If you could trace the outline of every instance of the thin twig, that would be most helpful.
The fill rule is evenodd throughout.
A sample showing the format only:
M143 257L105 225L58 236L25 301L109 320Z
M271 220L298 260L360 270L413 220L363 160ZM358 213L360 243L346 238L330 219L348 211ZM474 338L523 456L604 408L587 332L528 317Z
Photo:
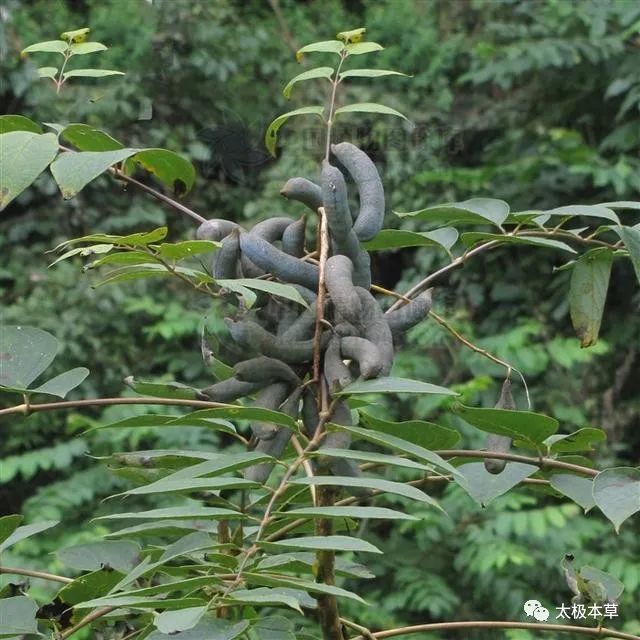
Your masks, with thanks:
M58 637L59 640L65 640L78 631L87 626L96 620L108 614L116 609L118 607L104 607L93 611L83 618L77 624L61 633Z
M11 575L19 575L57 582L67 584L71 583L75 580L71 578L45 572L25 569L10 567L4 567L0 566L0 575L4 574Z
M313 478L314 474L312 466L309 460L305 458L303 461L302 465L306 475L309 478ZM299 456L304 455L304 451L297 437L294 434L291 439L292 444L296 452ZM316 486L310 483L309 487L313 505L317 506Z
M320 382L321 339L322 335L326 289L325 284L325 276L326 262L328 257L329 245L328 220L323 207L319 207L318 212L320 219L318 227L319 231L319 280L316 304L316 320L314 337L313 372L314 380Z
M347 56L346 52L342 50L340 61L336 70L334 78L332 81L332 88L329 107L329 112L327 120L327 132L326 136L325 159L328 161L330 155L331 137L334 115L337 88L340 82L340 77L339 77L342 66Z
M375 636L372 633L369 629L365 627L343 617L341 617L339 621L347 627L351 628L358 632L367 640L376 640Z

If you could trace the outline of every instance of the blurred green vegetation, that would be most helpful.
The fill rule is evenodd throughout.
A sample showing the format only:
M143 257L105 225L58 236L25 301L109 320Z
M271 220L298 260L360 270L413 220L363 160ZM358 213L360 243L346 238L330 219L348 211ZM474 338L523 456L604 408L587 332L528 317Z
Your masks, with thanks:
M530 0L429 0L357 1L111 0L6 0L0 13L0 92L4 111L47 122L84 122L104 129L129 146L158 146L184 153L197 165L199 177L185 203L203 215L247 221L297 210L277 194L290 175L315 175L321 152L318 129L296 122L284 128L278 161L269 158L262 142L265 126L289 107L281 92L286 80L301 70L292 53L306 42L331 38L340 30L366 25L371 38L387 46L375 64L414 75L352 84L343 98L382 102L405 113L414 125L356 116L341 122L334 137L354 140L375 158L385 182L389 209L405 211L474 196L500 197L519 209L637 199L640 191L640 5L632 0ZM35 325L55 334L64 346L55 367L89 366L93 373L72 397L120 396L125 376L176 379L201 386L211 381L199 354L198 326L211 305L172 284L149 282L95 289L78 264L63 263L49 270L50 251L59 241L91 232L125 233L168 223L172 239L193 236L194 225L141 194L101 177L71 201L62 201L51 178L45 175L4 212L0 222L0 318L3 323ZM617 575L627 586L620 608L620 628L639 634L640 524L632 519L617 537L604 519L529 489L516 491L481 510L456 487L436 490L450 518L425 510L420 522L371 526L366 532L387 551L372 568L377 577L355 588L373 606L349 612L373 628L450 619L523 619L522 602L535 597L551 609L571 599L558 567L564 552ZM435 308L469 338L520 368L528 381L535 409L558 417L566 431L589 425L604 427L609 441L593 456L598 465L637 464L640 454L640 396L636 373L640 364L640 295L630 263L615 263L600 343L585 352L572 335L567 306L568 273L551 270L558 258L544 250L513 247L485 255L439 284ZM55 571L54 549L94 538L104 526L86 523L98 512L117 508L99 501L124 482L88 457L138 448L213 448L228 445L218 436L195 430L140 430L83 436L86 426L135 414L134 406L0 419L0 514L24 511L28 519L61 518L65 526L22 544L8 562ZM434 323L414 328L397 360L397 374L456 387L467 401L491 407L499 394L500 369L456 343ZM59 96L35 74L36 61L18 54L29 43L55 38L62 30L90 26L94 37L112 47L95 64L127 71L127 76L71 84ZM400 290L441 265L442 255L422 249L377 254L373 259L377 283ZM439 405L427 400L389 403L378 410L397 416L441 420ZM297 86L292 102L297 106L318 97L313 82ZM477 632L465 637L529 640L528 632ZM477 435L463 430L464 446L483 446ZM220 321L210 317L209 324L221 333ZM388 226L401 224L389 214Z

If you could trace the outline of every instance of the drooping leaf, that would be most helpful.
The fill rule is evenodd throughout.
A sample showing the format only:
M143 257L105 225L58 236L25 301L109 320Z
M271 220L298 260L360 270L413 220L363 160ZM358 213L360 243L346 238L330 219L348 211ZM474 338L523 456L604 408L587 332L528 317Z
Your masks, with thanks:
M138 394L164 398L185 399L197 399L198 393L196 389L178 382L157 382L137 380L132 377L127 377L124 382Z
M0 599L0 638L10 638L14 636L21 636L25 634L32 634L41 635L38 631L38 627L36 617L38 606L35 601L30 598L23 596L18 596Z
M0 135L0 211L4 210L19 194L32 184L41 173L51 164L58 152L58 143L56 135L51 133L40 134L22 130L14 130Z
M6 114L4 115L0 115L0 134L7 133L13 131L25 131L37 134L42 134L42 127L30 119L24 116L15 114Z
M164 185L169 188L177 195L183 195L189 192L193 186L196 176L195 168L189 160L170 150L158 148L150 148L138 152L127 160L126 167L138 166L145 170Z
M90 77L97 78L118 75L125 75L125 73L117 70L84 68L86 69L75 69L64 72L63 76L65 80L71 77Z
M430 450L441 449L452 449L460 439L459 433L453 429L429 422L417 420L398 422L386 421L361 411L360 416L366 425L373 430L396 436Z
M205 614L207 610L207 606L200 606L196 607L189 607L175 611L165 611L156 615L154 622L155 627L162 633L172 635L191 629L197 625Z
M613 524L618 533L622 523L640 510L640 469L629 467L617 467L604 470L596 476L593 486L593 496L596 504Z
M87 151L81 152L69 151L61 154L51 165L51 171L64 199L69 199L73 197L90 182L108 170L112 166L121 162L137 152L137 149L124 148L110 151Z
M65 565L74 569L86 571L98 571L106 566L126 574L137 564L139 555L141 550L139 545L130 541L101 541L77 545L57 550L57 557Z
M483 462L475 462L462 465L457 468L461 476L454 479L480 506L485 507L493 500L507 492L539 469L535 466L516 462L508 462L500 474L488 473Z
M37 52L53 52L63 54L67 51L69 44L62 40L55 40L53 41L46 41L37 43L30 45L21 51L21 54L25 54Z
M599 332L604 310L613 258L612 252L607 248L597 248L589 251L581 256L575 263L571 276L569 299L570 313L573 326L580 340L581 347L589 347L597 342Z
M52 395L61 398L65 398L69 392L81 384L86 379L90 372L86 367L78 367L58 375L36 388L30 390L31 393L38 393Z
M78 123L67 125L61 132L61 138L74 146L80 151L94 152L111 151L115 151L125 148L122 144L105 132L85 124Z
M545 415L527 411L515 411L502 409L469 407L458 403L454 408L455 413L471 425L483 431L494 434L507 436L515 440L520 440L534 449L547 438L555 433L559 426L558 421L551 417Z
M487 198L475 198L466 201L442 204L411 212L394 212L400 217L408 217L429 222L438 222L452 225L463 224L490 224L500 227L509 214L510 207L505 201Z
M591 566L585 565L579 569L579 574L581 578L589 583L596 583L600 586L604 592L604 596L603 600L609 602L617 602L624 591L624 584L614 576L601 570Z
M477 232L468 232L461 235L462 242L467 246L471 246L481 242L493 241L505 244L519 244L537 246L561 250L571 253L578 253L573 248L564 242L548 238L544 238L519 234L518 235L500 234Z
M104 44L97 42L83 42L79 43L74 43L69 46L69 51L70 55L85 55L91 53L103 51L107 50L107 48Z
M335 448L322 447L311 454L315 456L325 456L350 459L385 466L396 466L404 468L412 469L423 472L432 472L431 467L407 458L374 452Z
M406 116L394 109L385 105L374 103L354 103L336 109L334 115L336 116L345 113L373 113L396 116L401 118L407 120ZM362 43L365 44L372 44L370 43Z
M191 240L174 243L165 243L154 247L163 258L167 258L173 260L180 260L194 256L215 251L220 245L220 243L206 240Z
M265 136L265 145L271 155L275 157L278 133L279 129L284 125L289 118L301 115L315 115L321 117L324 112L324 108L321 106L307 106L286 113L279 116L273 120L267 129Z
M448 252L458 239L458 233L456 229L452 227L445 227L427 232L417 232L405 230L389 229L383 229L372 239L361 244L364 248L370 251L375 250L381 250L419 246L441 246Z
M367 53L379 51L385 49L381 45L375 42L358 42L360 43L347 44L345 48L348 55L362 55Z
M314 536L298 537L286 539L273 543L265 543L265 546L272 547L276 549L281 548L287 549L324 550L359 552L382 553L382 551L370 543L364 540L350 536L336 535L329 535L327 536Z
M334 72L333 67L319 67L311 69L300 74L291 79L285 87L283 91L284 98L290 98L293 87L299 82L319 78L331 79Z
M230 289L236 285L269 293L269 294L291 300L307 308L308 305L297 290L291 285L284 284L265 280L246 278L238 278L232 280L222 279L216 280L217 284L224 288Z
M593 495L593 478L585 478L570 474L555 474L550 478L550 483L552 487L575 502L583 508L586 514L596 504Z
M312 43L301 48L296 52L296 59L300 62L303 58L305 53L325 52L330 53L339 54L343 51L345 44L338 40L332 40L330 41L324 41Z
M25 539L55 526L60 522L58 521L46 521L28 525L20 526L13 531L5 540L0 543L0 554L13 545Z
M407 77L410 77L406 74L392 70L380 69L350 69L352 70L347 70L340 73L340 80L349 77L358 77L373 78L385 76L396 75Z
M408 393L446 395L458 395L457 393L446 388L429 383L409 379L390 377L383 377L375 379L357 381L344 388L338 395L367 394L380 393L391 394Z
M551 453L560 453L589 451L593 451L592 443L598 442L602 442L606 440L606 434L603 430L594 428L586 427L578 430L570 434L560 434L552 435L544 441Z
M640 283L640 228L624 226L614 227L615 230L624 244L628 252L638 280Z
M35 327L19 326L5 326L0 328L0 385L9 388L24 390L50 366L58 352L59 344L56 338L49 333Z

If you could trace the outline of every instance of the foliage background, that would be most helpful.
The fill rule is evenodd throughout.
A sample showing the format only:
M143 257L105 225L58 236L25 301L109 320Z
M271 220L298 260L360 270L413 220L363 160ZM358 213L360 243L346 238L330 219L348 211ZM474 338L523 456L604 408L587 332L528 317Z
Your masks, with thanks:
M267 122L290 107L280 92L286 79L301 71L292 52L307 42L332 37L338 31L366 24L370 37L387 46L375 63L414 75L352 85L346 97L383 102L406 113L415 128L387 120L345 119L335 137L354 140L373 156L382 172L390 210L414 210L433 204L484 195L505 199L516 209L635 199L640 191L640 7L635 0L570 2L566 0L421 0L365 1L101 0L8 0L0 11L0 65L2 110L47 122L83 122L106 129L129 146L162 146L188 155L200 174L186 204L204 215L246 221L298 210L279 196L279 188L290 175L315 175L321 151L316 128L297 124L286 127L278 161L269 158L261 142ZM176 379L203 387L210 379L199 354L198 326L209 305L172 284L145 282L94 290L78 264L63 263L50 270L47 252L62 240L92 231L124 233L169 223L173 239L192 236L194 225L139 194L101 178L71 201L62 202L50 177L44 176L0 218L0 321L38 326L58 336L64 348L55 365L60 371L85 364L93 371L76 396L122 395L124 376ZM364 534L387 551L372 568L377 577L356 586L373 607L350 612L370 628L451 619L523 619L522 602L535 597L551 609L571 599L558 567L564 552L617 575L626 585L619 626L639 633L640 531L637 518L626 524L618 537L602 518L530 490L519 490L481 510L455 487L436 490L450 519L426 510L420 522L368 527ZM640 395L635 373L640 365L640 295L630 264L615 263L600 343L584 352L572 334L566 300L568 272L551 273L558 256L516 247L486 254L439 286L436 309L471 339L522 369L530 385L535 409L559 417L567 432L588 424L605 428L609 441L593 455L598 464L637 464L640 454ZM155 447L213 448L227 445L219 437L194 430L128 431L85 437L79 434L89 424L131 415L136 408L118 407L99 412L53 413L0 420L0 514L24 511L28 520L61 518L65 525L20 545L10 562L50 570L60 570L52 550L96 537L104 525L86 524L94 514L118 507L99 502L123 481L86 455ZM396 363L396 374L452 386L477 405L493 406L498 394L501 371L452 342L437 326L427 323L414 329ZM35 75L35 62L18 54L24 46L85 25L112 49L96 58L96 65L126 70L124 78L72 84L58 96ZM423 249L375 255L376 282L400 290L439 265L440 254ZM378 410L398 418L442 419L433 400L387 403ZM312 101L316 85L304 83L293 92L295 105ZM464 446L483 447L476 435L463 431ZM520 630L502 636L514 640L534 637Z

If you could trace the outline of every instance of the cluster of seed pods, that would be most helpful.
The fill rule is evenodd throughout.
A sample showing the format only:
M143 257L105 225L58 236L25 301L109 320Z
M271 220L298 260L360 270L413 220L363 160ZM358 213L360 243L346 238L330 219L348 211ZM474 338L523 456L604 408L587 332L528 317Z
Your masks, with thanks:
M310 259L305 246L307 215L296 220L286 217L274 217L258 223L249 231L225 219L210 219L198 227L197 238L222 242L212 264L213 278L222 279L267 277L294 286L308 306L301 312L301 306L266 294L260 296L251 311L239 310L235 318L226 320L233 341L244 358L235 364L233 377L220 381L201 391L202 397L211 401L228 402L251 396L255 406L277 410L301 420L306 436L313 437L319 423L316 384L303 384L312 378L320 273L317 261ZM376 166L362 150L347 141L331 146L332 155L350 175L358 189L359 211L352 216L344 173L327 160L323 161L320 185L301 177L289 179L280 192L283 196L304 205L316 215L322 206L327 222L330 244L324 275L326 294L320 340L322 372L329 394L335 394L357 379L370 379L390 374L394 356L394 344L402 333L425 318L431 307L430 291L425 292L394 312L385 314L371 291L370 256L360 243L373 238L381 229L385 210L384 190ZM283 455L292 434L290 429L269 423L252 423L253 441L256 449L278 459ZM325 464L334 475L358 475L359 467L350 459L330 456ZM260 464L245 470L246 478L262 483L269 477L274 464ZM323 446L344 449L350 447L350 436L343 432L331 432L324 439ZM337 400L331 420L334 424L351 424L351 412L344 401Z

